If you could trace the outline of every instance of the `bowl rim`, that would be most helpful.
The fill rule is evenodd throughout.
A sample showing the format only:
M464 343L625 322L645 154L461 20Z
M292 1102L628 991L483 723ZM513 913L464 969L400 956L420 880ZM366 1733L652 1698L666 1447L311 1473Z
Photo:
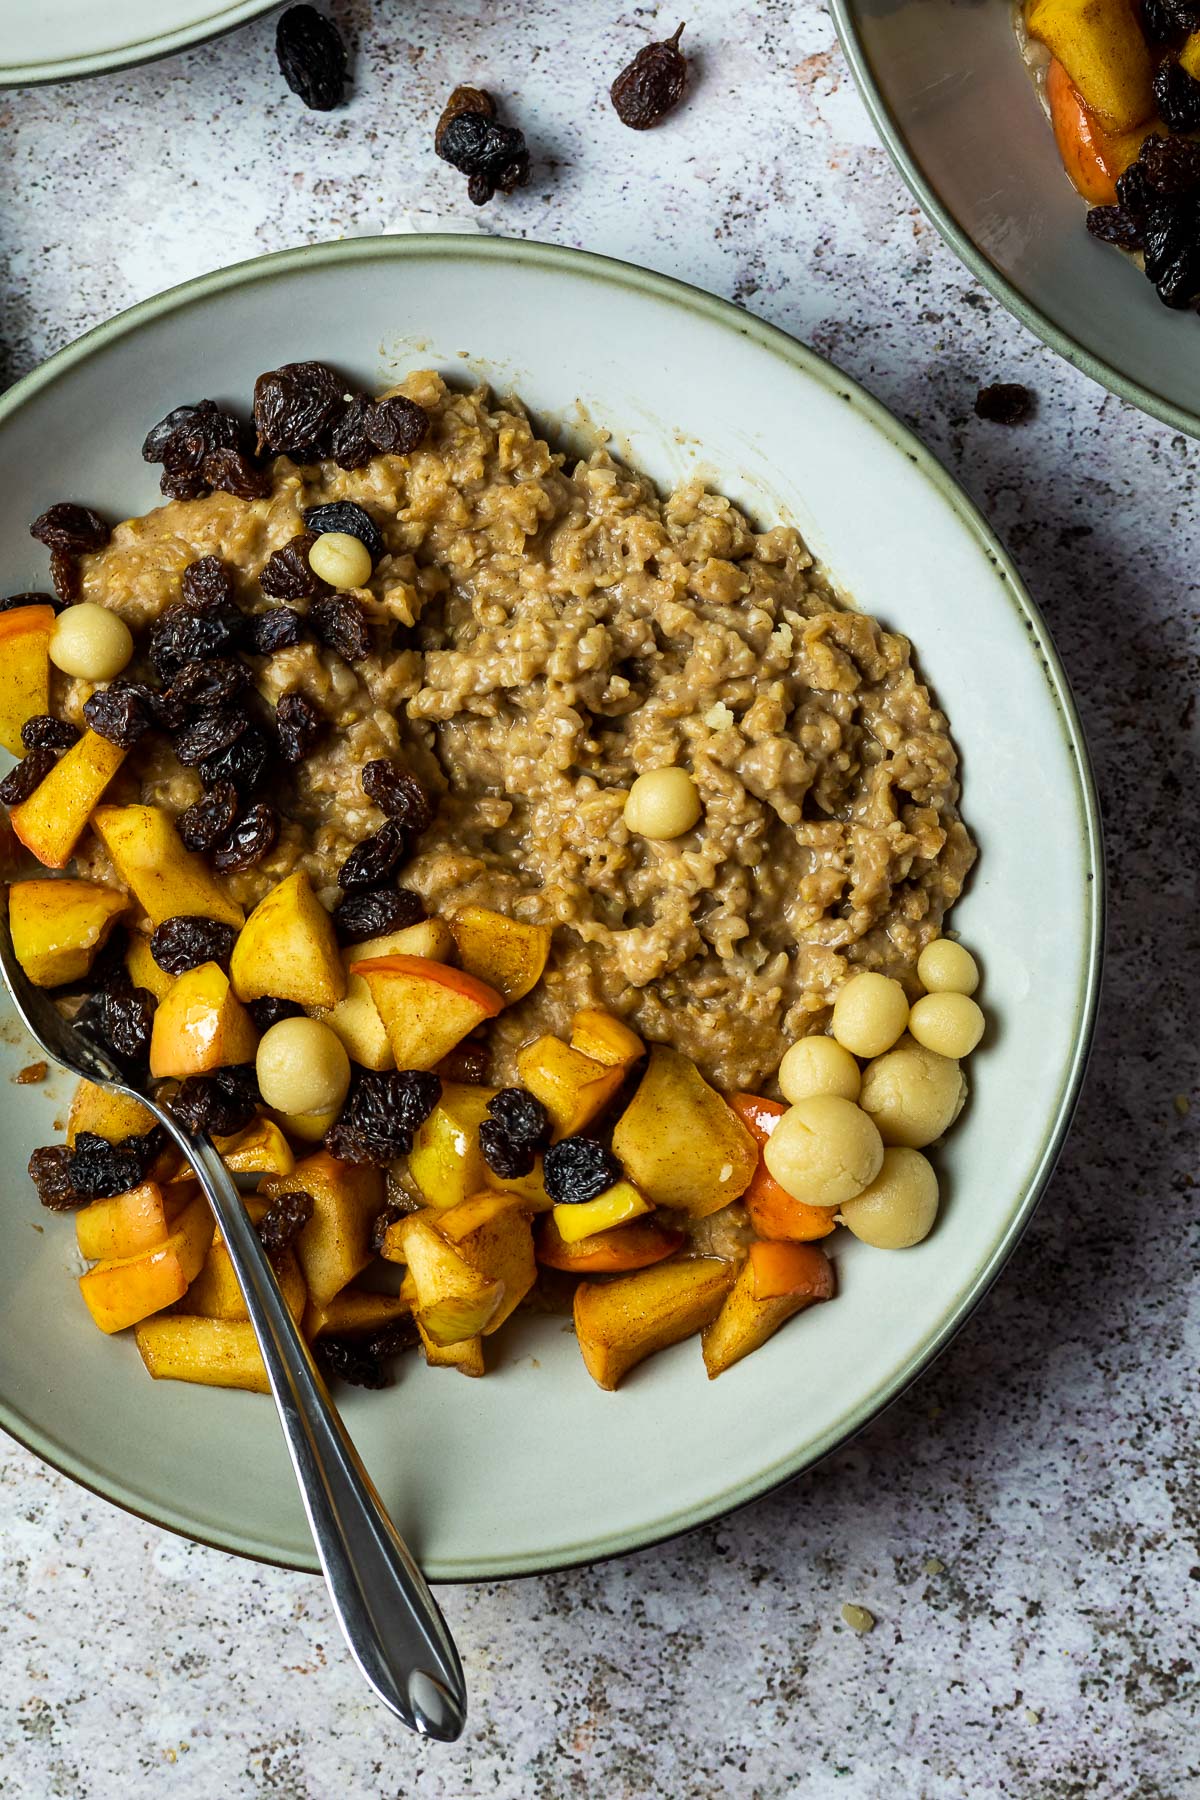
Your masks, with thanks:
M498 1580L575 1568L662 1543L749 1504L809 1468L851 1439L896 1400L947 1345L985 1295L1015 1247L1041 1198L1068 1132L1085 1074L1099 1003L1104 948L1105 876L1100 808L1086 741L1067 675L1045 622L1003 546L972 501L931 452L874 397L812 349L733 303L671 277L598 254L541 242L457 234L414 234L344 240L268 254L210 273L150 297L82 335L34 369L0 397L0 430L29 401L103 349L153 321L226 292L314 267L430 257L517 264L629 288L687 310L754 343L790 370L817 381L857 411L938 492L992 564L1008 603L1020 617L1044 666L1076 776L1075 793L1084 879L1085 959L1074 1007L1075 1035L1036 1163L989 1255L908 1357L889 1377L813 1441L695 1504L659 1518L650 1527L595 1538L551 1557L525 1556L451 1567L438 1581ZM42 1460L99 1496L139 1518L211 1547L302 1572L318 1572L315 1554L284 1554L250 1530L199 1529L186 1516L107 1476L0 1397L0 1427Z
M271 9L278 0L226 0L225 4L215 6L206 17L189 25L139 38L111 48L85 55L65 56L22 63L0 63L0 89L41 85L77 79L137 66L167 57L200 43L221 36Z
M1163 423L1190 436L1200 436L1200 415L1189 411L1155 389L1147 387L1081 345L1004 275L966 232L924 172L898 118L884 96L857 24L857 0L828 0L835 30L854 81L874 126L903 181L945 241L970 271L1025 327L1076 368L1110 392Z

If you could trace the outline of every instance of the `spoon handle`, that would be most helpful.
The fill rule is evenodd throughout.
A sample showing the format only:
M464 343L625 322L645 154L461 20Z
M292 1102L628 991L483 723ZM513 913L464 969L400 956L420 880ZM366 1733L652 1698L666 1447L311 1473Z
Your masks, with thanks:
M258 1341L314 1541L340 1627L359 1670L384 1704L414 1731L447 1742L460 1736L468 1700L458 1652L428 1585L390 1519L338 1415L308 1347L284 1301L270 1263L233 1182L211 1142L186 1130L165 1108L140 1095L185 1154L209 1200L226 1245Z

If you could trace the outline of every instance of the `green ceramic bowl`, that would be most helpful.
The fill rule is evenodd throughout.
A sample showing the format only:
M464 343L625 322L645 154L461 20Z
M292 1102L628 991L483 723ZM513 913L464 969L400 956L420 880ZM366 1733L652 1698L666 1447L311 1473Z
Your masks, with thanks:
M52 82L106 72L173 54L268 11L276 0L36 0L20 0L5 11L3 38L0 42L0 87Z
M1062 170L1053 135L1018 49L1009 0L831 0L832 13L848 62L881 137L920 205L967 266L1006 307L1064 357L1115 393L1177 429L1200 436L1200 328L1194 315L1164 309L1134 263L1088 236L1084 204Z
M1056 1159L1081 1079L1097 994L1101 937L1100 829L1079 723L1050 638L1009 560L965 497L918 442L863 392L806 348L727 303L619 263L535 244L456 236L351 241L262 259L195 282L132 310L62 352L0 400L0 593L39 586L46 567L26 524L50 502L70 495L118 518L156 503L155 473L138 456L143 433L168 407L201 394L244 405L259 371L285 360L326 356L363 384L384 384L414 366L435 366L456 382L482 377L524 395L542 426L568 445L587 420L611 427L622 449L664 485L698 469L763 520L790 516L844 588L919 646L923 668L952 717L964 760L966 810L982 848L981 864L954 921L983 959L990 1037L972 1061L973 1100L939 1157L944 1213L927 1243L898 1255L835 1239L839 1298L794 1321L759 1352L710 1385L695 1339L648 1361L613 1395L591 1384L566 1321L529 1315L499 1334L494 1370L477 1382L409 1360L392 1392L344 1394L345 1416L389 1505L434 1579L494 1578L585 1561L640 1546L708 1520L797 1473L859 1429L924 1368L984 1293L1022 1230ZM0 1423L51 1463L133 1511L221 1547L309 1569L314 1557L271 1407L262 1397L148 1381L131 1341L98 1336L76 1294L71 1222L42 1212L20 1168L63 1116L70 1084L61 1076L42 1089L0 1084L0 1120L10 1164L0 1276ZM10 1029L2 1074L31 1059Z

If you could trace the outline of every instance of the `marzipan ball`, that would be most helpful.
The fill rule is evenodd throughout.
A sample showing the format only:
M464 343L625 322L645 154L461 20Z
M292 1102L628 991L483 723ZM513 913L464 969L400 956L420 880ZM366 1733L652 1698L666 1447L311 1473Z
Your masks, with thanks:
M259 1042L256 1060L256 1075L265 1105L288 1116L324 1113L339 1109L346 1096L350 1080L350 1063L345 1047L332 1028L320 1021L302 1016L279 1021L268 1029Z
M865 1114L849 1100L824 1093L801 1100L780 1118L762 1153L769 1172L792 1197L815 1206L833 1208L856 1196L878 1174L884 1150L877 1128Z
M950 992L936 992L925 995L916 1002L911 1010L909 1027L911 1034L919 1043L941 1055L957 1059L968 1055L978 1044L983 1034L985 1023L984 1015L976 1002L965 994Z
M857 1238L882 1249L902 1249L922 1241L932 1228L938 1209L938 1181L932 1165L918 1150L902 1147L885 1149L881 1169L873 1182L856 1197L842 1204L838 1216Z
M92 682L110 681L123 671L132 657L134 645L130 630L118 614L94 602L81 602L67 608L56 618L49 640L48 652L51 662L66 675Z
M833 1009L832 1030L834 1038L853 1055L865 1058L881 1055L895 1044L905 1029L909 1010L907 996L899 982L875 972L863 971L851 977L838 992Z
M779 1085L786 1099L793 1104L816 1094L831 1094L850 1101L858 1101L861 1084L861 1074L854 1057L831 1037L816 1035L800 1039L785 1053L778 1072Z
M921 1148L940 1138L950 1128L966 1101L967 1083L957 1062L932 1052L907 1035L894 1049L871 1063L863 1073L860 1106L874 1121L885 1144Z
M631 833L656 840L668 840L682 835L693 828L701 818L702 806L695 784L686 770L676 767L666 767L648 771L637 778L629 790L624 809L624 823Z
M979 970L974 958L961 944L949 939L935 939L923 950L917 964L917 977L927 992L951 992L972 996L979 983Z

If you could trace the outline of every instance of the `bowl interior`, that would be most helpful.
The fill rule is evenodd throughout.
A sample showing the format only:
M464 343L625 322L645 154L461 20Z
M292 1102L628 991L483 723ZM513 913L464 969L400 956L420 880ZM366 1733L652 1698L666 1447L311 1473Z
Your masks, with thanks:
M476 1383L408 1361L393 1392L345 1394L347 1420L385 1497L435 1578L494 1576L597 1557L702 1521L806 1465L871 1416L942 1342L989 1281L1027 1215L1064 1132L1088 1036L1099 959L1097 826L1079 730L1051 645L1003 555L948 478L886 414L811 353L731 307L661 279L576 253L486 239L414 238L326 246L229 270L144 307L83 340L0 402L0 436L10 477L0 490L4 592L38 586L45 569L26 522L53 499L77 496L119 518L155 503L155 476L137 454L146 427L176 402L203 394L244 405L258 372L283 360L325 356L367 385L432 365L457 383L482 377L522 395L551 435L584 446L607 424L619 448L665 485L697 469L762 519L789 516L857 602L915 639L925 674L949 711L965 763L965 808L983 856L954 922L982 958L990 1032L974 1061L972 1102L943 1152L944 1216L926 1244L897 1256L835 1239L840 1298L793 1323L761 1352L709 1385L695 1340L651 1360L614 1396L591 1385L566 1321L531 1317L504 1335L495 1371ZM148 1382L131 1342L98 1337L77 1298L71 1224L44 1214L22 1176L12 1174L0 1275L0 1420L54 1462L141 1513L228 1547L311 1567L312 1552L269 1404L254 1396ZM64 1115L69 1083L57 1076L44 1088L0 1085L0 1117L14 1168ZM8 1073L30 1059L13 1028L2 1047Z
M920 202L965 262L1022 321L1095 379L1172 425L1200 435L1200 359L1195 316L1164 309L1134 262L1092 238L1085 229L1085 205L1064 174L1047 119L1018 49L1008 0L831 0L839 36L884 141Z
M105 0L42 0L36 5L18 5L6 11L4 37L0 47L0 86L58 80L117 68L174 52L266 11L275 0Z

